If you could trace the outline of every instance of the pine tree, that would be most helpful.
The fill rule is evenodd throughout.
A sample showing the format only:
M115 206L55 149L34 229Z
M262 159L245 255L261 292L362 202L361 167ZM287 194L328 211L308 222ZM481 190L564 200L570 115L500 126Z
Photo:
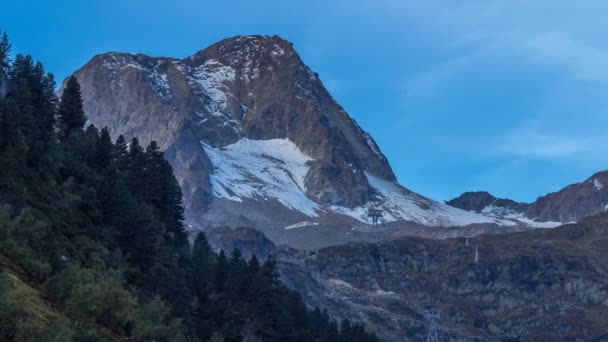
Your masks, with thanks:
M225 282L227 278L228 272L228 262L225 254L223 250L219 253L215 267L213 278L213 283L215 292L220 292L224 291L225 287Z
M1 33L0 40L0 76L8 74L6 73L10 65L10 61L9 58L11 49L11 45L7 34L5 33Z
M146 165L146 157L142 148L137 138L133 138L129 147L127 171L127 182L130 191L136 200L143 202L144 198L146 179L145 169Z
M171 165L166 160L162 159L161 162L161 174L162 192L160 212L168 231L171 235L174 241L175 245L183 247L188 245L187 238L187 234L184 228L184 217L183 194L180 186L173 173Z
M81 91L80 86L75 76L71 76L68 80L62 94L58 110L60 139L64 141L74 132L83 130L86 120L86 119L83 107Z
M206 301L209 294L211 282L211 272L214 266L214 253L204 233L199 232L196 237L192 248L193 282L192 286L195 290L195 294L198 298L200 304Z
M96 167L100 170L104 170L112 165L114 148L110 135L109 130L105 126L101 131L96 151L95 162Z
M117 169L122 172L126 170L128 166L129 158L128 146L127 145L123 135L119 135L114 146L113 155L113 159L116 164Z
M0 169L0 189L6 189L15 194L18 199L24 194L24 174L26 163L25 157L27 152L27 147L25 139L18 126L18 112L17 108L6 101L0 99L0 165L3 165Z
M145 173L144 200L148 203L155 206L157 208L161 208L162 203L161 202L163 195L163 188L161 170L164 161L162 152L160 152L158 145L156 141L152 141L146 148L145 157Z

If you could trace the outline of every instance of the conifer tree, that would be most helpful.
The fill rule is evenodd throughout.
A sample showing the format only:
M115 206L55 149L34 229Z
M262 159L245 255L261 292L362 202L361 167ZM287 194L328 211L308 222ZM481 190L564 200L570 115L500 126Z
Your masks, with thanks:
M164 161L162 152L160 152L158 145L156 141L152 141L146 148L145 157L145 178L144 197L144 201L155 206L157 208L161 208L162 204L161 201L163 197L163 181L161 173L161 169Z
M113 155L113 160L115 161L117 169L122 172L126 170L128 166L129 158L128 146L127 145L123 135L119 135L114 146Z
M11 45L8 36L4 31L0 37L0 75L6 75L10 64L9 55L10 57Z
M193 288L195 289L195 293L198 297L199 302L205 302L210 290L211 272L214 266L214 253L204 233L200 232L196 237L192 248L193 282Z
M145 166L146 168L146 158L143 150L137 138L133 138L129 147L127 171L127 182L130 191L136 200L143 201L146 181Z
M17 108L6 101L0 99L0 166L0 189L7 189L14 193L17 197L21 197L23 193L25 185L23 181L26 162L25 157L27 150L25 139L18 126Z
M60 139L65 141L73 132L83 130L86 120L86 119L83 107L81 91L80 86L75 76L71 76L68 80L62 94L58 110Z
M112 164L114 148L110 135L109 130L105 126L101 131L99 138L99 141L97 145L95 163L100 170L104 170Z

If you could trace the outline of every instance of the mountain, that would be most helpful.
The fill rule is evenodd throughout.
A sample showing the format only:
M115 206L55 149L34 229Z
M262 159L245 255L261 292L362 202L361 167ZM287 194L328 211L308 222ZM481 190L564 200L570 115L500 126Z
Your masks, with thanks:
M530 204L517 202L509 199L500 199L495 197L489 193L484 191L479 191L475 192L466 192L458 197L446 202L445 203L454 207L469 211L473 211L479 213L483 212L488 206L498 207L512 210L519 213L525 213Z
M508 199L497 198L485 191L478 191L476 192L466 192L458 197L446 202L449 205L464 210L481 214L498 219L509 220L524 226L538 228L552 228L561 225L561 221L532 219L526 214L531 204L518 202Z
M474 212L497 218L518 220L530 226L543 227L550 227L558 225L562 222L577 222L584 218L608 211L608 188L604 186L608 184L608 171L602 171L594 174L582 182L571 184L556 192L542 196L532 203L522 203L507 199L498 199L486 191L466 192L458 197L446 202L447 204L460 209Z
M358 229L369 232L368 209L374 208L383 210L382 222L408 222L426 226L463 226L471 224L512 225L517 223L457 209L428 199L405 188L399 184L385 157L370 135L362 129L330 95L315 72L304 64L290 43L276 36L239 36L221 41L184 59L179 59L112 52L96 56L74 74L81 84L85 110L90 122L99 127L108 127L113 138L123 135L128 139L137 136L143 145L155 139L172 165L183 190L189 224L193 230L212 226L249 226L262 229L272 241L279 241L288 229L340 229L342 236Z
M530 207L527 212L527 216L542 221L547 221L551 220L563 222L576 222L586 217L605 212L608 208L608 170L596 173L584 181L566 186L557 192L548 194L537 199Z
M438 240L407 237L379 243L354 243L306 252L283 250L279 256L281 272L285 283L301 292L308 303L326 307L332 315L366 323L373 328L380 337L390 341L416 341L424 339L428 326L427 313L438 310L441 314L438 327L440 340L465 341L560 341L566 340L606 341L608 321L608 259L605 252L608 247L608 216L603 214L577 223L553 229L544 229L515 233L508 236L488 235L471 238L467 244L463 238ZM478 262L474 261L477 248Z

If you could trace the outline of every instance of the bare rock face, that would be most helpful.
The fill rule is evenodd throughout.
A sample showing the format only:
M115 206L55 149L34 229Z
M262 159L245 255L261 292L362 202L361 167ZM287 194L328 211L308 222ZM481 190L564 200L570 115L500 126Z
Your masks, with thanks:
M557 192L548 194L537 199L531 206L527 212L528 217L544 221L577 222L583 218L608 211L608 171L603 171L595 174L589 178L582 182L569 185Z
M269 256L275 253L277 248L262 232L249 227L238 227L233 229L225 226L223 227L215 227L205 232L205 234L211 246L218 252L222 250L228 255L235 249L239 250L244 258L248 260L254 255L260 260L264 260Z
M540 197L531 204L518 202L508 199L499 199L484 191L474 192L466 192L458 197L446 202L448 205L465 210L503 218L510 217L525 221L533 225L543 226L543 222L562 223L577 222L585 218L608 211L608 171L602 171L596 173L582 182L571 184L560 190Z
M442 314L437 326L441 341L564 341L605 341L608 321L608 260L605 251L608 246L608 215L599 215L574 224L552 229L543 229L512 234L507 237L487 235L474 238L467 245L463 238L438 240L408 237L380 243L354 243L307 252L281 251L278 256L284 282L301 292L308 304L324 306L333 317L345 318L365 324L383 339L390 341L417 341L425 339L428 327L427 312L438 311Z
M508 199L497 198L485 191L477 191L475 192L466 192L458 197L446 202L447 204L464 210L477 212L480 213L485 209L491 206L507 209L519 213L525 213L530 204L518 202Z

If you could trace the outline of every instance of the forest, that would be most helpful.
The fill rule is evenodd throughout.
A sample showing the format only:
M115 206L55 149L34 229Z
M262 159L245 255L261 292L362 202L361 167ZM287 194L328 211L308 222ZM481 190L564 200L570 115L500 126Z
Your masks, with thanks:
M8 84L8 92L0 97L0 341L337 341L359 342L376 341L376 337L362 326L347 320L336 322L323 309L307 307L299 294L282 285L274 258L245 260L238 250L215 253L202 232L192 237L185 229L181 189L156 142L143 147L135 137L128 142L121 136L114 141L108 129L87 125L78 81L75 77L68 78L59 99L55 92L57 87L52 74L29 55L17 55L11 58L11 45L5 32L0 39L0 83Z

